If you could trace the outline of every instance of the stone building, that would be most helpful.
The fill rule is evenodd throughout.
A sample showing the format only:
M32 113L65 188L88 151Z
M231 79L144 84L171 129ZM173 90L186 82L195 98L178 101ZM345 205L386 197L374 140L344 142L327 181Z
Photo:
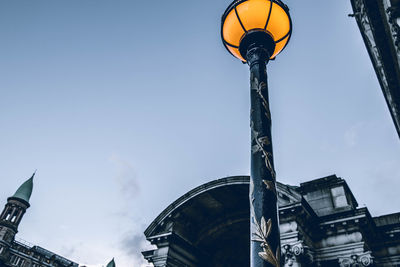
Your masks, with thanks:
M359 207L356 199L344 179L332 175L293 186L277 183L277 191L279 207L280 228L283 266L400 266L400 213L391 214L373 218L366 207ZM142 252L145 259L156 267L167 266L175 267L182 266L219 266L242 267L249 266L249 230L250 226L249 215L249 176L235 176L220 179L204 184L188 192L168 206L145 230L146 239L157 248Z
M0 267L73 267L78 267L78 264L54 253L39 246L32 245L26 242L16 239L16 235L18 231L18 227L26 211L30 206L29 201L32 193L34 173L33 176L21 185L13 196L9 197L6 205L0 216Z
M350 15L356 19L359 28L364 42L369 55L391 115L397 132L400 138L400 0L351 0L352 7L354 13Z

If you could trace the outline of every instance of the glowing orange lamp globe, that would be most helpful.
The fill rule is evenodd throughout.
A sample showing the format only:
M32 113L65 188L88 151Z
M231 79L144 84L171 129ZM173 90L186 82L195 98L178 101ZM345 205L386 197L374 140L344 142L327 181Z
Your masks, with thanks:
M269 59L273 59L285 48L291 36L292 28L292 24L288 8L285 4L278 0L236 0L229 5L222 17L221 30L221 35L223 43L227 50L234 56L244 62L246 62L247 45L255 40L260 43L264 44L270 52Z

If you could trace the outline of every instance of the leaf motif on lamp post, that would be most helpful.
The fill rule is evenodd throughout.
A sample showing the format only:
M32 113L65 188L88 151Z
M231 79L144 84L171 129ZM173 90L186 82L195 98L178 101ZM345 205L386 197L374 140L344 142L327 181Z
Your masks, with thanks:
M258 132L254 129L254 125L251 121L250 128L251 126L252 136L252 140L253 138L256 144L251 148L253 154L258 152L262 152L262 157L264 158L265 164L265 165L270 172L273 179L275 180L276 175L269 157L273 158L272 157L272 153L268 152L264 147L272 143L271 142L270 140L267 136L263 136L259 137L259 132Z
M276 195L276 189L275 185L273 181L265 180L263 180L263 182L266 186L267 189L271 191Z
M269 244L268 243L267 239L271 232L272 224L271 219L270 219L266 222L265 218L263 216L261 219L261 224L257 222L257 221L253 216L253 226L255 227L255 231L253 233L252 237L252 241L259 242L261 242L260 246L262 247L263 251L258 253L258 254L263 260L267 261L276 267L279 267L280 258L280 254L279 247L277 248L276 253L273 253Z

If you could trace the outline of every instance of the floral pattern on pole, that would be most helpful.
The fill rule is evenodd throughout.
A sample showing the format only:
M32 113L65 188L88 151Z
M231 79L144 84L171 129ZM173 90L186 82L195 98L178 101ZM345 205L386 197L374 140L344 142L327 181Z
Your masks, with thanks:
M276 253L273 253L270 246L267 241L267 239L271 231L271 225L272 227L271 219L270 219L266 222L264 217L261 218L261 223L260 225L254 217L253 218L253 224L255 228L255 231L253 232L252 241L261 242L260 246L263 248L263 251L258 253L258 254L263 260L267 261L273 265L274 266L279 267L280 259L280 251L279 247L277 248Z

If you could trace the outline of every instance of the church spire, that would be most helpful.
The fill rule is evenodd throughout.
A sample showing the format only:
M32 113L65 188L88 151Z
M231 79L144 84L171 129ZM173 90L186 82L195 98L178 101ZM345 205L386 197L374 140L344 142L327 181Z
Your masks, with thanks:
M33 179L36 173L36 169L35 171L31 177L20 186L12 197L12 198L16 198L21 199L29 203L30 198L32 193L33 187Z
M7 203L4 208L0 215L0 232L0 242L3 241L10 245L15 236L18 231L18 227L21 221L23 216L30 205L29 200L31 196L33 187L33 180L35 172L31 177L20 186L13 196L7 199ZM5 234L7 231L7 235Z

